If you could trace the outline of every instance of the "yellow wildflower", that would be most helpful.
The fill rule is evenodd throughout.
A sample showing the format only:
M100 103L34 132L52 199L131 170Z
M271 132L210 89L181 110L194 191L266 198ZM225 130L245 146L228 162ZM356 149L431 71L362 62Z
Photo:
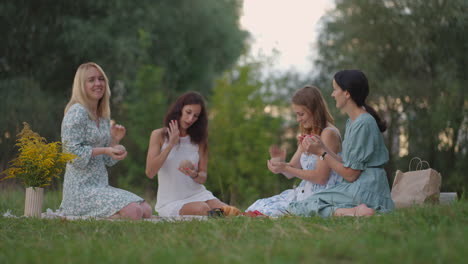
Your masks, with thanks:
M59 178L61 173L67 162L72 161L76 156L70 153L62 152L61 143L57 142L47 143L45 139L31 130L29 124L23 122L24 127L20 133L19 132L16 145L19 149L18 157L10 161L10 166L3 172L6 176L1 179L2 180L13 178L18 178L28 187L44 187L50 185L53 178Z

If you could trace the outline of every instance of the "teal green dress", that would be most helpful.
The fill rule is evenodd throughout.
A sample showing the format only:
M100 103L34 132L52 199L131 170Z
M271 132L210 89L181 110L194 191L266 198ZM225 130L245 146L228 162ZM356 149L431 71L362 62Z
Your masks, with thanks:
M319 215L323 217L328 217L333 215L336 209L341 208L351 208L363 203L379 212L390 212L394 207L386 174L383 167L389 158L388 151L384 143L383 137L374 118L368 112L360 115L353 121L349 119L346 124L345 138L342 145L343 151L342 158L344 162L344 167L348 167L353 169L362 171L358 179L352 183L345 180L339 184L319 192L311 196L305 200L291 203L288 211L295 215L308 216Z

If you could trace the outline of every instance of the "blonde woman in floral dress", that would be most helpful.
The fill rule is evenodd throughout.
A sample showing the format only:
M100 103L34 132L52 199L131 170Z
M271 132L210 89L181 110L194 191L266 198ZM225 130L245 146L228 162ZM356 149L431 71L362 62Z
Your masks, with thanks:
M91 62L80 65L75 75L71 100L67 104L62 125L62 142L65 149L78 156L73 163L67 164L66 171L64 178L63 199L58 213L67 216L83 216L121 218L126 218L135 220L152 217L152 207L142 198L130 192L109 186L106 166L112 166L127 156L126 150L117 146L121 139L125 136L126 130L123 126L110 124L110 109L109 104L110 90L107 77L99 65Z

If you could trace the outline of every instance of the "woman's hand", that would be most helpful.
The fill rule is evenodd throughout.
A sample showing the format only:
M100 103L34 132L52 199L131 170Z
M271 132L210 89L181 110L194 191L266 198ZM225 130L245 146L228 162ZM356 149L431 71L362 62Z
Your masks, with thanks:
M303 140L307 135L306 135L300 134L302 135L298 135L297 138L297 144L300 151L302 152L304 151L303 148L302 144Z
M126 150L119 149L114 147L109 147L107 148L107 152L106 154L112 158L114 160L124 160L127 155L128 154Z
M278 161L274 161L268 160L267 165L268 169L273 173L276 174L283 173L284 169L289 165L287 163Z
M271 158L271 160L280 161L284 161L286 157L286 152L285 150L280 148L276 145L272 145L269 147L269 151Z
M321 155L323 152L325 147L323 142L319 136L317 135L311 135L313 136L308 136L303 139L301 145L303 150L309 153L317 155Z
M117 144L122 140L126 133L126 130L124 126L118 124L114 124L116 123L112 121L111 127L110 129L112 140L115 144Z
M180 167L182 168L179 168L179 172L180 171L186 175L192 178L193 179L197 177L198 177L198 171L186 167L184 168Z
M274 161L270 160L270 164L276 169L274 170L280 171L278 172L283 173L286 167L289 166L288 163L280 161Z
M198 172L196 166L191 161L187 160L183 160L180 164L178 170L182 172L182 173L191 177L191 178L195 178L198 176Z
M270 171L275 174L279 174L280 172L276 170L276 168L272 165L270 160L267 161L267 166Z
M171 144L173 146L179 143L179 136L180 134L177 122L176 120L171 120L169 124L168 132L169 136L169 144Z

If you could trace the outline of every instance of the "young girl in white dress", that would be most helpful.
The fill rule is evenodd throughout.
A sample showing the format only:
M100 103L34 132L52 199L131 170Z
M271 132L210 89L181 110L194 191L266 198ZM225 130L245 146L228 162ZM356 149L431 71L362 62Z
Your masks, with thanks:
M228 206L219 200L203 185L207 179L207 164L208 160L207 131L208 119L204 101L202 96L195 92L187 92L178 98L169 109L164 119L164 128L156 129L151 134L146 166L146 175L151 179L158 174L158 189L155 209L160 216L197 215L206 215L209 210Z
M306 86L295 93L292 98L292 108L296 115L296 119L300 126L301 134L298 138L298 146L296 151L289 163L272 159L267 162L268 169L275 174L281 173L290 178L296 177L302 179L298 187L294 189L288 189L277 195L271 197L258 200L248 207L246 211L258 211L269 216L279 216L285 214L291 202L300 201L305 199L315 193L340 183L343 179L324 162L322 157L305 152L301 144L304 137L310 136L315 134L320 135L326 145L336 153L341 152L341 138L338 130L333 124L333 119L329 111L326 103L319 89L313 86Z

